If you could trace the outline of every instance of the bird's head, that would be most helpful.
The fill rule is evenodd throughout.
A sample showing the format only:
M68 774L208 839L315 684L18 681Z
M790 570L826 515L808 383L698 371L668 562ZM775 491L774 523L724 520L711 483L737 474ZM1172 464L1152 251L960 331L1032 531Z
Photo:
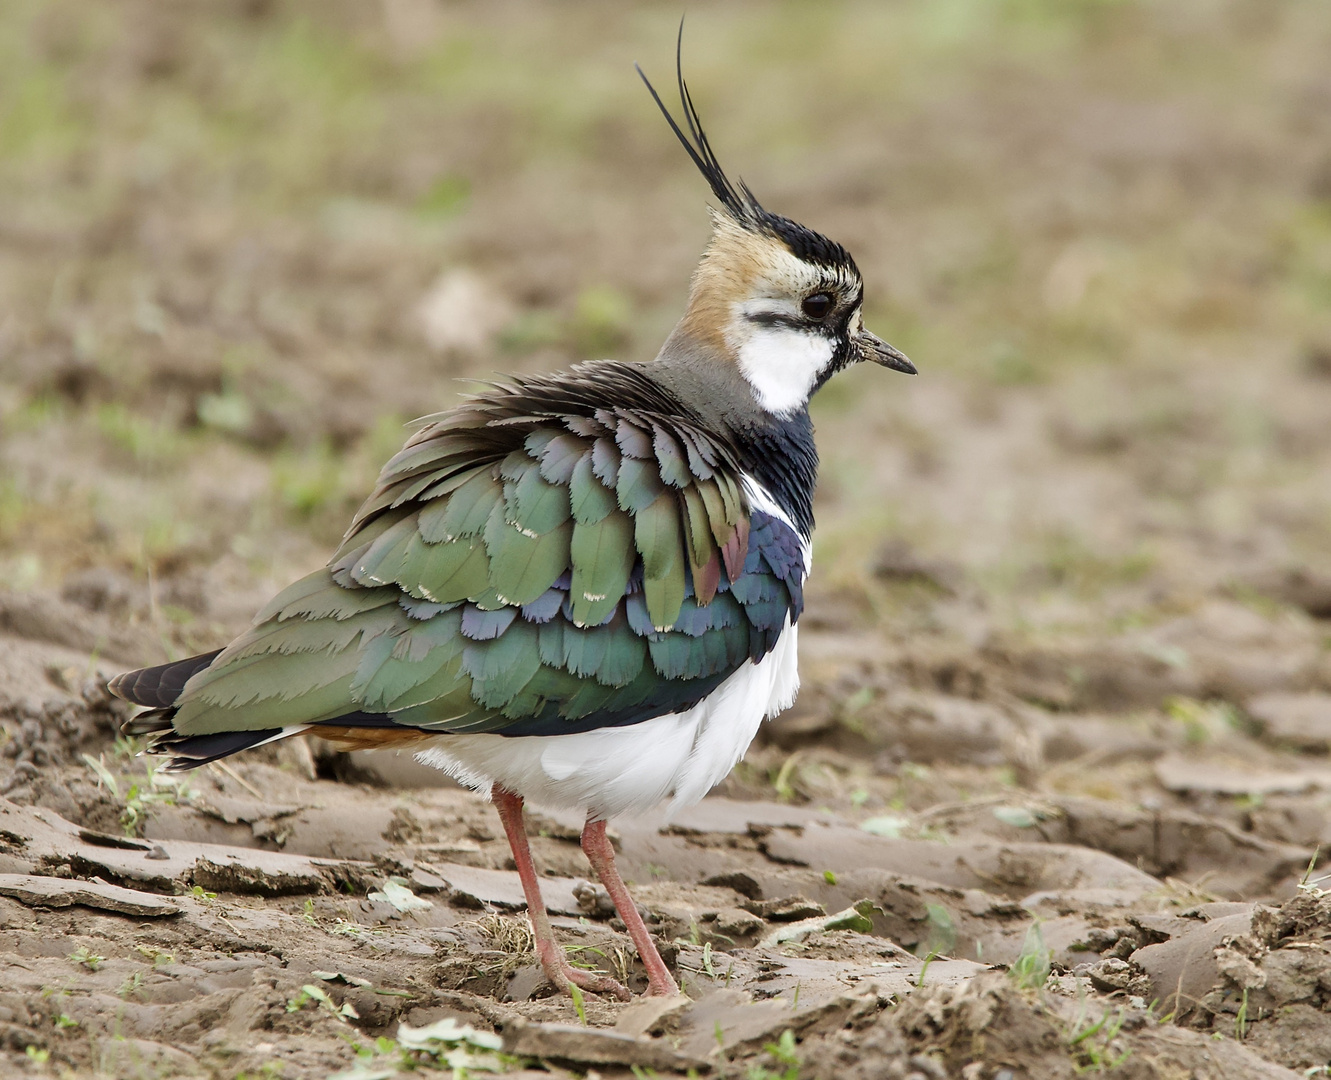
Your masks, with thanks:
M721 168L705 134L683 77L677 54L678 85L687 134L674 119L640 68L639 73L665 118L709 184L721 208L712 210L713 237L693 277L687 311L672 337L677 347L683 338L692 354L704 353L735 365L761 410L779 417L805 407L810 396L833 374L855 362L870 361L913 375L917 370L903 354L867 330L862 323L863 282L853 259L840 244L791 220L764 209L745 183L732 184Z

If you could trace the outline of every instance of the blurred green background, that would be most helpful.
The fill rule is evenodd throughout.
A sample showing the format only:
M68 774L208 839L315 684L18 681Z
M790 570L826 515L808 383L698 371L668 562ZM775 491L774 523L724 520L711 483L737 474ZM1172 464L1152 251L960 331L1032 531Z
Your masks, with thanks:
M321 562L412 417L453 405L469 376L556 368L593 356L650 359L683 307L689 274L707 238L706 190L633 73L634 60L667 89L681 5L410 0L6 0L0 13L0 576L9 589L62 591L67 600L152 628L166 653L218 643L242 625L270 591ZM991 633L1116 635L1228 595L1260 612L1331 613L1331 9L1322 0L866 0L862 2L689 4L684 62L721 160L770 206L844 242L865 273L868 324L918 362L918 379L854 370L815 400L825 466L810 622L816 627L978 641Z

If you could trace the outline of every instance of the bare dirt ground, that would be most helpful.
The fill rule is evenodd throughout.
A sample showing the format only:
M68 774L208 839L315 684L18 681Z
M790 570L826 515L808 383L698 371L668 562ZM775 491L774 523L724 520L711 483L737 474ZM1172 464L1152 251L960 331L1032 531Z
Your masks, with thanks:
M461 378L652 354L675 318L706 229L702 188L631 75L633 59L667 82L676 7L527 3L15 0L0 10L0 1074L41 1076L388 1077L417 1068L610 1076L1015 1080L1102 1072L1130 1078L1321 1076L1331 1065L1331 902L1320 869L1331 834L1331 19L1318 2L1042 0L702 6L690 14L685 56L721 158L772 206L846 242L865 271L869 325L917 360L918 380L858 370L827 387L814 408L824 462L815 565L801 639L804 692L711 799L675 819L612 822L626 874L690 1000L662 1008L552 997L533 961L516 878L491 808L400 757L338 757L298 744L167 779L114 732L124 713L100 688L109 673L224 643L277 588L320 563L412 416L456 402ZM535 812L530 827L559 934L573 957L642 987L640 970L576 846L577 821Z

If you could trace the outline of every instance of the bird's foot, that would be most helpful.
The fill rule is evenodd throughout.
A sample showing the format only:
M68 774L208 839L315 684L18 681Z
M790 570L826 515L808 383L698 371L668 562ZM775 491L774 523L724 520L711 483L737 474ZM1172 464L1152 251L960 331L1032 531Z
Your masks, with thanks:
M673 997L679 995L681 991L673 978L666 972L663 977L649 977L649 984L644 996L651 997Z
M564 972L566 978L581 989L588 990L600 994L608 994L621 1001L628 1001L632 999L632 993L619 982L611 977L566 965Z
M599 994L607 994L621 1001L633 1000L630 991L615 979L599 973L572 967L564 956L539 949L542 968L547 978L562 993L571 996L570 986L574 985L580 989Z

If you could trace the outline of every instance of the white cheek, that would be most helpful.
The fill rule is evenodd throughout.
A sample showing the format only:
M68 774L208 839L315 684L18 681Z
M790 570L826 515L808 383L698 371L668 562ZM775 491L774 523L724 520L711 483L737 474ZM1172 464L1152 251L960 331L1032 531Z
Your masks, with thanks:
M834 343L820 335L781 328L763 327L753 332L737 351L738 363L742 374L753 390L762 408L771 413L787 413L806 404L817 379L830 363L834 352Z

